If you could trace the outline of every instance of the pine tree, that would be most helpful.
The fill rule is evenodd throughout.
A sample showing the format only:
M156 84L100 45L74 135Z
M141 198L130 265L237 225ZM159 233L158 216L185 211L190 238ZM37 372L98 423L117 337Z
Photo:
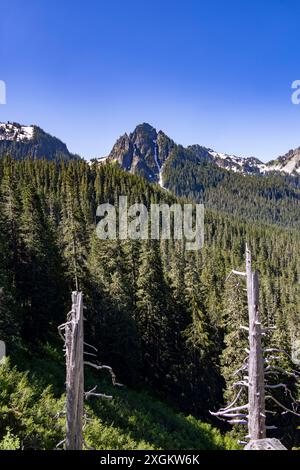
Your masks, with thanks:
M130 275L125 262L125 256L122 244L119 240L99 240L95 234L92 238L91 251L88 261L88 265L92 283L89 290L94 289L90 298L92 302L91 309L93 313L89 316L97 326L94 332L96 343L100 342L103 359L107 358L120 379L124 378L127 382L132 383L137 380L140 364L140 353L138 336L132 310L130 282Z
M247 358L246 348L248 348L248 342L247 333L239 327L248 325L248 317L247 302L244 281L236 276L231 276L226 285L224 295L224 309L223 316L224 338L224 343L225 347L221 356L221 371L226 383L226 387L224 395L225 400L229 402L234 398L236 391L233 386L233 383L238 381L240 376L233 374L242 367L244 359ZM244 374L241 371L241 377ZM243 402L248 403L247 400Z
M143 366L147 373L147 379L153 384L158 383L168 372L168 356L169 354L167 346L168 330L168 323L167 319L168 313L168 308L166 299L168 298L167 286L165 281L160 252L159 241L146 241L142 246L139 275L137 286L137 310L135 315L138 331L141 338L141 342L143 359Z
M87 247L87 242L89 235L83 216L79 200L79 192L78 183L72 167L69 167L64 187L64 192L65 200L62 208L61 223L61 245L63 249L63 253L66 263L67 275L72 289L78 290L82 287L86 271Z
M53 233L47 217L43 211L40 200L34 189L30 186L25 186L22 193L22 213L20 219L20 240L21 252L20 269L21 279L19 284L21 305L23 312L23 322L22 329L25 338L32 340L39 340L45 337L49 332L49 325L53 325L56 330L57 323L62 319L63 304L61 305L63 297L61 291L62 286L61 279L61 262Z

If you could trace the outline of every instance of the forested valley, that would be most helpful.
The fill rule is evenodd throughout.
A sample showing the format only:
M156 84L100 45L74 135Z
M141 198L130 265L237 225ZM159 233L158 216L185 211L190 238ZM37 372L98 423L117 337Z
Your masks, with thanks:
M215 209L205 208L205 244L200 251L185 251L183 242L168 240L155 241L99 240L96 235L96 208L102 201L117 205L119 195L127 195L130 203L141 202L145 204L183 202L170 192L122 170L115 164L90 164L80 159L67 162L27 159L19 161L7 157L0 160L0 339L5 341L9 358L0 369L0 447L52 449L63 438L64 422L59 413L63 410L64 394L64 352L56 327L65 321L70 307L70 294L75 288L75 276L84 295L85 311L85 329L87 341L99 348L99 361L109 364L124 387L120 390L112 388L104 373L99 377L89 376L87 380L100 380L100 387L111 392L114 398L110 401L90 401L89 407L92 420L86 427L86 440L96 448L155 448L215 449L236 448L237 437L246 430L233 430L210 414L232 397L232 374L241 364L247 341L245 333L238 327L248 322L244 283L227 276L233 268L243 271L245 262L245 243L251 247L253 261L260 277L260 307L264 325L278 327L265 340L291 353L291 337L299 330L300 302L300 236L297 229L275 225L271 218L263 223L253 217L253 205L261 202L243 199L243 219ZM274 405L270 423L279 426L272 434L290 448L300 446L297 419L281 412ZM299 386L291 379L289 386L294 396L300 398ZM286 371L296 367L287 357L282 366ZM286 198L283 204L283 214L289 219ZM193 199L192 191L181 196ZM226 206L226 191L221 202Z
M230 214L235 217L248 221L261 222L295 228L299 228L300 189L300 179L298 174L291 175L283 172L272 172L261 174L250 174L240 173L221 168L206 158L201 147L193 146L186 148L178 145L171 153L169 158L164 166L164 183L166 187L179 196L183 196L203 203L208 207Z

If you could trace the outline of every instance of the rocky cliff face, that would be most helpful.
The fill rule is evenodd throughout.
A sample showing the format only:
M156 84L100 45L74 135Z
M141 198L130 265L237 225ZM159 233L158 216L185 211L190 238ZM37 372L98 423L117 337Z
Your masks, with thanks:
M158 183L163 187L164 179L164 165L176 149L183 148L178 145L162 131L158 131L149 124L144 123L137 126L131 134L126 133L117 140L106 160L115 161L125 170L143 177L152 182ZM49 160L78 158L78 156L70 153L66 145L59 139L47 133L35 125L27 126L9 122L0 124L0 158L8 155L19 160L28 157L36 159L45 158ZM208 162L235 173L252 174L266 174L270 172L276 172L294 175L300 175L300 147L294 150L290 150L287 154L267 163L262 162L254 157L248 158L222 153L197 144L188 146L181 155L193 154L199 163ZM105 159L99 159L101 163Z
M163 167L174 149L179 148L173 141L161 131L158 131L150 125L145 123L137 126L131 134L125 134L118 139L107 159L113 161L117 161L123 169L132 173L138 174L153 182L163 184ZM289 174L300 174L300 148L290 151L285 155L268 163L264 163L255 157L246 158L230 154L221 153L197 144L188 146L187 149L190 152L201 162L211 162L219 167L235 173L252 174L266 174L270 172L279 172Z
M170 153L176 144L161 131L157 132L151 125L144 123L137 126L131 134L125 134L118 139L108 157L108 161L117 161L123 169L132 173L141 175L150 181L162 184L162 168Z

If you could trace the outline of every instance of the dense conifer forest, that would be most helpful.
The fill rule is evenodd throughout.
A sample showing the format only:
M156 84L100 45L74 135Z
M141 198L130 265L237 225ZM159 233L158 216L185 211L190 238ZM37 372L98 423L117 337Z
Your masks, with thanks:
M299 260L300 236L297 230L273 224L276 218L266 216L267 223L260 223L253 211L254 205L271 214L273 202L262 207L258 189L256 199L229 195L221 186L222 198L218 204L212 203L208 192L206 197L207 205L219 208L205 210L205 245L200 251L188 252L180 241L161 241L99 240L95 233L97 205L105 201L117 205L119 195L127 195L130 203L184 202L171 193L123 171L115 164L89 164L82 160L55 162L30 160L16 161L8 157L0 160L0 338L6 342L10 361L0 369L0 445L30 448L53 448L61 438L62 424L53 425L54 416L62 406L64 382L64 358L56 327L64 322L70 307L70 295L77 279L85 300L85 328L88 342L96 345L100 352L100 360L112 366L125 391L113 391L113 402L90 404L94 418L87 430L89 442L98 448L198 448L196 442L205 447L224 448L234 447L235 440L221 437L220 432L200 422L205 422L225 433L231 429L210 415L209 410L215 410L231 397L232 374L241 364L246 338L238 328L247 315L244 285L226 277L232 268L243 270L245 261L245 242L249 243L260 278L260 299L263 322L267 327L276 324L277 328L267 340L291 353L291 336L299 328L300 296L300 265ZM287 415L282 416L274 406L275 415L269 420L279 428L272 433L290 447L299 445L296 419ZM147 420L152 413L157 417L156 428L134 436L130 423ZM292 226L293 213L286 194L279 206L285 222ZM231 208L238 203L245 217L237 218ZM289 386L295 396L300 396L296 383L291 379ZM179 432L172 442L166 436L173 427ZM192 184L190 193L176 191L182 196L192 199L195 195ZM295 367L288 358L283 365L286 370ZM169 404L163 405L153 400L150 395ZM29 411L35 402L35 416ZM104 378L103 387L109 387Z
M300 179L298 174L290 175L278 172L271 172L264 174L254 174L237 173L221 168L207 159L200 146L192 146L188 149L177 145L171 153L164 167L163 175L164 185L178 195L186 197L202 202L207 206L243 219L290 227L299 228L300 221L299 217L300 197Z

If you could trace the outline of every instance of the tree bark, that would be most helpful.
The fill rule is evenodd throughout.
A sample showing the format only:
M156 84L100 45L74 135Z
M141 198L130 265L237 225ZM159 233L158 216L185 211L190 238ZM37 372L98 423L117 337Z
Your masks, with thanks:
M249 399L249 415L248 422L249 436L251 440L256 440L266 438L265 413L265 400L264 377L264 369L263 354L261 340L261 325L259 309L259 285L257 272L252 271L250 251L246 245L246 263L247 285L248 308L249 320L249 365L248 369L249 379L249 385L248 389Z
M82 293L78 292L72 292L72 307L66 328L66 392L67 396L66 405L66 450L82 450L83 438L82 432L84 388L83 343L84 342L83 331L83 304Z

